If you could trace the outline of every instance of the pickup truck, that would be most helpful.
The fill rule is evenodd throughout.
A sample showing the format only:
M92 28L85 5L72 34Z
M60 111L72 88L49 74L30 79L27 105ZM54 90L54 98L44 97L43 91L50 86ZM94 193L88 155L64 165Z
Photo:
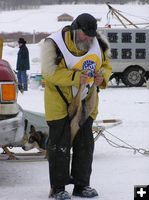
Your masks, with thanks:
M10 65L6 60L0 59L0 147L12 146L13 147L19 146L19 144L21 141L24 135L24 115L22 110L20 107L17 103L18 88L15 74L12 69Z

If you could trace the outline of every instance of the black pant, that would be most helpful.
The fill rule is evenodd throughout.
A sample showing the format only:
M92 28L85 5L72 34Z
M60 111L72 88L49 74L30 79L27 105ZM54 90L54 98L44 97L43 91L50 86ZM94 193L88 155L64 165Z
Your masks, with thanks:
M71 166L71 176L70 174L70 147L71 149L70 142L70 122L68 117L65 117L65 118L58 120L47 122L49 126L49 138L47 150L48 150L49 171L51 187L54 188L64 186L70 183L70 176L72 177L74 185L88 186L90 181L90 175L92 170L91 168L93 156L94 144L94 138L93 140L92 126L93 120L90 116L85 123L81 128L77 134L74 140L72 148L73 148L73 152Z

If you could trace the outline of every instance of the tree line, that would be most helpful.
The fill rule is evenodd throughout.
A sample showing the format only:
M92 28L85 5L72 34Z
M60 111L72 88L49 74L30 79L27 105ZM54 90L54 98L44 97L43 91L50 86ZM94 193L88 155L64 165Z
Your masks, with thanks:
M103 4L108 2L108 0L107 1L103 0L91 0L93 1L87 0L40 0L41 4L42 6L42 4L44 5L59 4L70 4L68 3L75 4L85 3L92 4ZM149 0L110 0L110 3L113 4L125 4L129 2L137 2L142 4L149 3Z
M87 0L20 0L0 0L0 10L11 10L22 9L39 8L41 4L42 5L46 5L59 4L82 4L80 3L89 4L102 4L106 3L105 0L91 0L93 1ZM130 0L110 0L110 3L113 4L124 4L130 2L137 2L141 4L149 4L149 0L136 0L138 1ZM107 1L108 3L108 0Z
M0 10L10 10L23 9L38 8L40 7L41 3L41 1L39 0L20 0L22 1L18 0L0 0Z

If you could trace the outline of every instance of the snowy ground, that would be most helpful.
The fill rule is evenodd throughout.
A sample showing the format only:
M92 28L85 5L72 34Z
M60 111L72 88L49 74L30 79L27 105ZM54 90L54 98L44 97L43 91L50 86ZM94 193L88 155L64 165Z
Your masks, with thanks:
M107 200L133 200L133 191L134 185L145 185L149 184L149 155L142 155L138 153L134 154L133 150L114 148L105 141L103 137L100 137L95 144L95 150L93 167L93 171L91 179L91 185L97 189L99 193L99 198L94 199ZM149 151L149 142L148 138L149 122L148 116L149 110L149 91L146 87L136 88L114 88L110 87L100 92L100 115L98 115L98 119L109 119L113 118L122 120L122 124L119 125L112 128L107 129L109 132L122 139L127 143L137 148L143 148ZM35 162L10 162L2 161L0 164L0 188L1 200L11 199L12 200L21 200L19 199L28 200L28 199L35 200L48 199L49 184L48 171L48 165L47 161ZM43 91L39 90L30 90L23 95L19 93L19 101L25 110L26 109L42 112L44 110L43 105ZM121 145L122 143L116 140L106 132L104 132L106 136ZM67 189L71 194L72 186L67 186Z
M132 200L133 198L134 185L149 185L149 156L140 154L138 153L134 154L134 151L125 149L115 148L109 145L103 137L100 137L95 144L95 150L93 167L93 171L91 179L91 185L97 189L99 193L99 198L94 199L107 200ZM100 102L98 119L122 119L122 124L106 130L120 138L129 144L136 148L143 148L149 151L149 138L148 134L149 126L149 91L145 86L140 88L110 87L100 92ZM12 162L0 161L0 199L3 200L48 200L49 185L48 166L47 161L37 162ZM94 6L89 5L79 6L66 6L58 6L44 7L40 10L28 11L18 11L0 12L0 26L3 31L31 31L34 29L41 31L45 31L50 29L52 30L60 28L60 24L56 23L56 17L66 11L73 15L75 18L79 13L92 11L91 13L98 17L102 16L102 20L106 16L105 5ZM39 89L35 90L28 89L30 90L26 92L23 95L19 93L18 100L19 104L25 109L36 111L44 113L43 92L44 91ZM28 74L40 72L39 47L37 43L33 45L28 45L30 53L31 63L31 69ZM148 5L143 6L137 5L129 5L123 6L117 5L116 7L131 13L133 9L135 15L142 15L149 19ZM5 45L4 50L3 58L9 61L12 67L15 69L16 59L18 47L12 48ZM115 140L108 132L104 132L107 137L122 145L119 141ZM67 186L67 189L71 194L72 186ZM75 200L80 198L71 198ZM32 14L28 15L29 11ZM105 24L106 20L102 23ZM52 17L56 14L54 18Z

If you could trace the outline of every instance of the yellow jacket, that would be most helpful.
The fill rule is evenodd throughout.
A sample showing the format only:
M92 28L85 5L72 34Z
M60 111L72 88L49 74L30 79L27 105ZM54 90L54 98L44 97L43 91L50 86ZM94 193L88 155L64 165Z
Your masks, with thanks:
M41 59L42 61L42 73L44 78L45 84L45 92L44 96L45 104L45 115L46 121L49 121L61 119L68 115L67 108L67 106L65 102L60 95L55 86L59 86L60 89L67 100L69 104L70 103L72 99L72 92L71 87L74 86L78 88L80 84L80 76L81 72L79 71L74 72L74 70L70 69L67 68L65 64L63 57L58 65L55 64L55 60L57 59L57 52L56 47L54 43L51 39L48 39L44 41L44 42L41 53L42 53ZM103 73L104 79L103 84L99 87L102 89L106 88L112 69L109 63L107 52L104 52L104 58L102 61L102 68L104 68L104 75ZM70 36L70 31L67 31L66 35L65 33L65 42L67 46L71 52L76 54L77 55L81 55L81 53L83 53L76 49L76 48ZM97 96L97 100L96 107L94 111L91 115L92 118L95 119L98 113L98 94ZM90 91L87 97L88 99L91 94L91 91Z

